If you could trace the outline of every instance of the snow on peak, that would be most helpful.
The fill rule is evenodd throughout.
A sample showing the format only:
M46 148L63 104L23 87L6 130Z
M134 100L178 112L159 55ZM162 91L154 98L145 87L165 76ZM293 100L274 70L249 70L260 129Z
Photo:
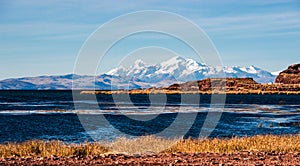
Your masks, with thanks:
M105 74L109 75L120 76L120 73L126 70L123 66L120 66L111 70L106 73Z
M173 57L170 59L160 63L161 66L178 65L176 64L182 63L186 61L187 60L183 58L178 56L174 56L176 57Z
M248 67L242 67L239 69L245 72L253 74L257 74L258 72L258 68L257 68L252 65Z
M232 66L209 66L191 59L187 59L180 57L174 57L166 61L156 64L147 64L139 59L132 63L131 66L120 66L111 70L105 74L96 77L92 76L67 75L59 76L46 76L11 79L0 81L0 89L72 89L70 88L79 89L87 89L91 88L102 89L121 89L144 88L168 86L175 83L185 82L195 80L199 80L210 77L210 78L217 77L225 77L240 78L251 77L256 81L260 83L265 83L274 82L276 76L278 72L271 73L267 71L257 68L254 66L244 67Z
M140 59L138 59L134 62L134 66L137 66L142 67L146 65L146 63Z
M279 75L281 71L277 71L275 72L271 72L272 75L277 76Z
M225 66L224 65L223 70L225 73L237 73L238 71L233 68L235 67Z
M187 59L187 68L192 71L195 71L208 70L209 67L205 64L201 63L198 62L192 59Z
M225 74L226 77L250 77L254 78L257 82L272 82L275 76L269 72L258 68L254 66L244 67L232 66L209 66L203 63L200 63L192 59L187 59L177 56L170 59L157 64L153 64L149 65L139 59L135 61L132 65L126 68L122 67L113 69L106 74L110 75L119 76L126 80L138 79L145 82L158 82L166 80L170 80L175 78L176 80L184 82L192 80L198 80L203 79L209 77L219 77Z

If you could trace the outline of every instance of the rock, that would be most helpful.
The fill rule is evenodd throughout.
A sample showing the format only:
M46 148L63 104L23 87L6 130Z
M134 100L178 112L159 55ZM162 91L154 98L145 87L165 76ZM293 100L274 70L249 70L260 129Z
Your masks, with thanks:
M285 71L280 72L275 81L275 83L290 84L300 84L300 64L295 64L290 66L289 65L288 69L284 70Z

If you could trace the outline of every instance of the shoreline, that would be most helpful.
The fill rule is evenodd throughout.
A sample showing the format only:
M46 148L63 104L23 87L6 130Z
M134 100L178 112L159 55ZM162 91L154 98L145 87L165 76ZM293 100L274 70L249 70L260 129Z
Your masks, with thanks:
M119 90L84 90L79 93L82 94L219 94L223 95L228 94L257 94L255 95L273 94L300 95L300 84L280 84L276 83L268 84L260 84L254 81L253 78L207 78L207 79L195 81L191 81L179 84L173 84L168 87L159 87L143 89Z
M210 95L214 94L225 95L252 95L273 95L277 94L290 95L300 95L300 91L248 91L250 92L244 91L229 91L225 92L219 91L175 91L157 90L157 91L137 90L132 90L134 91L128 90L113 90L109 91L105 90L94 90L96 91L90 90L84 90L79 93L81 94L104 94L108 95L117 94L123 94L140 95L159 94L167 94L171 95L176 94L180 95L181 94L191 94Z

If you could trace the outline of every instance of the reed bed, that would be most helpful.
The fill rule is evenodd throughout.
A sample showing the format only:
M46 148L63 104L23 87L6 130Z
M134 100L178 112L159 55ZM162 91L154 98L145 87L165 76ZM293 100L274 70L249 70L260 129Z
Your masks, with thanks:
M45 157L54 156L58 157L63 156L86 156L99 155L109 153L141 154L150 152L153 153L204 153L208 152L213 153L233 153L246 151L261 152L265 152L300 153L300 135L283 135L279 136L271 135L259 135L259 136L224 139L217 138L211 139L181 139L177 140L153 137L154 136L146 136L132 139L120 138L111 142L98 142L90 143L88 142L80 144L67 144L60 141L53 141L33 140L20 143L10 143L0 144L0 157L23 157L32 156Z

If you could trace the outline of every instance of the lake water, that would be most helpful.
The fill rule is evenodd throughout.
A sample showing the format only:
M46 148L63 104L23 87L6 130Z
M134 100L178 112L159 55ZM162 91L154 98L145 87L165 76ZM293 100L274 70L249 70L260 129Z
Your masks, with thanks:
M77 143L96 140L111 140L121 136L130 137L134 137L144 135L154 135L166 137L182 137L186 138L190 137L195 138L203 136L203 133L207 133L211 137L219 137L250 136L262 134L300 134L300 99L299 95L226 95L226 103L215 103L211 105L211 95L188 95L184 97L180 95L169 95L165 96L153 95L133 95L129 96L123 95L97 95L95 100L93 95L80 95L80 91L74 92L75 101L73 100L72 91L0 91L0 143L11 141L18 142L34 139L60 140L71 143Z

